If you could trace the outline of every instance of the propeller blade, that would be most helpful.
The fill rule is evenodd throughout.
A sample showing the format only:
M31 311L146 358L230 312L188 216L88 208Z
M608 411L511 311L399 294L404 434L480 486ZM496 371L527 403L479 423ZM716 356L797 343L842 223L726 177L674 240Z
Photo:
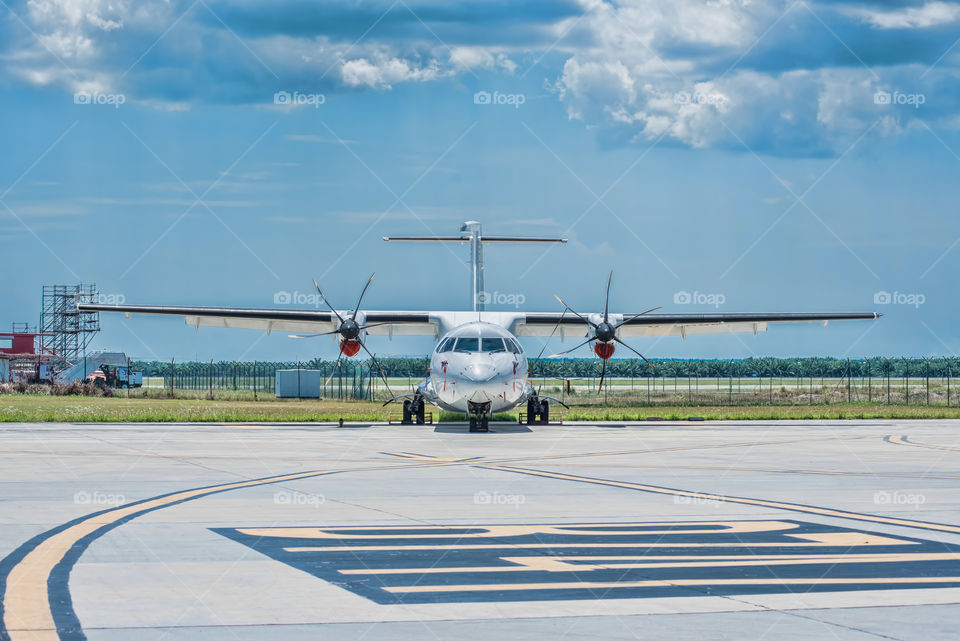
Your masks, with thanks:
M608 321L608 309L610 288L612 280L612 274L613 272L612 269L608 278L608 283L606 293L603 319L605 323Z
M338 330L333 330L329 332L308 334L292 334L288 335L289 338L300 339L320 337L338 333Z
M369 328L385 325L389 325L393 323L390 322L379 322L381 323L376 323L359 326L361 330L365 330Z
M636 354L652 369L655 369L654 365L649 361L640 353L617 337L614 337L614 341L622 345Z
M635 315L623 320L623 321L615 327L618 328L627 323L639 317L657 310L661 309L663 307L659 306L645 311Z
M564 302L560 297L555 295L555 297L565 308L565 309L570 311L574 314L579 318L589 325L595 328L597 325L593 323L589 320L581 315Z
M538 363L542 356L548 344L550 339L552 338L562 322L565 315L567 309L565 308L562 313L560 318L557 323L554 327L547 339L544 343L538 355L534 361L534 363ZM542 382L541 385L537 390L537 395L539 395L540 390L542 387Z
M574 351L587 344L595 340L592 336L585 341L579 344L575 347L571 349L552 355L548 358L555 358Z
M381 377L385 384L387 390L391 397L393 396L392 390L390 390L389 384L384 371L378 360L376 358L369 350L364 343L361 342L360 345L367 353L377 367L381 376Z
M326 380L324 384L325 389L329 384L334 374L339 371L342 354L342 351L338 356L335 368L331 372L330 376Z
M337 317L342 324L344 321L343 317L339 314L327 300L322 292L319 287L319 286L314 278L313 282L321 298L328 307Z
M562 322L567 310L565 307L558 322L554 327L541 349L535 361L539 361L542 356L549 341L552 338Z
M370 276L367 282L362 291L360 296L356 307L351 318L353 320L355 320L361 304L362 299L374 276L375 272Z
M607 359L603 359L601 375L598 387L598 396L602 389L605 377L605 373L607 365Z

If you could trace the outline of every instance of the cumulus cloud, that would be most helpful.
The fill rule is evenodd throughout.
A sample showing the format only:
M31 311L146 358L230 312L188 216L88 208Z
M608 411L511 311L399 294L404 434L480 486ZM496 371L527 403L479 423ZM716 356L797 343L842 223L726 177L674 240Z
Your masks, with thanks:
M922 29L956 22L960 17L960 5L938 1L929 2L917 7L910 7L889 11L878 11L867 9L856 9L852 13L874 26L883 29Z
M608 145L646 144L653 140L695 148L726 147L795 155L839 154L871 126L877 135L896 135L922 119L952 128L960 124L960 101L955 90L960 50L951 49L956 34L944 27L960 20L960 4L938 1L879 8L873 3L822 4L784 0L522 0L465 1L410 0L406 3L296 0L292 3L162 0L29 0L24 18L40 41L21 31L3 45L0 71L32 85L61 85L72 91L121 91L132 101L168 109L185 109L196 103L267 103L277 90L313 92L388 91L404 83L435 83L466 74L488 73L510 75L539 63L529 82L545 82L573 120L584 123Z
M923 117L952 127L960 108L956 90L945 90L944 79L958 76L954 60L930 68L951 45L953 36L945 33L933 46L887 34L863 26L864 16L793 2L750 3L733 0L657 2L653 0L625 0L615 5L600 5L586 18L584 28L595 35L595 45L571 51L554 86L570 117L592 127L607 144L648 143L655 140L697 148L721 147L791 155L831 155L843 152L868 129L884 136L899 133ZM913 13L906 10L886 14L886 25L895 24L894 13L915 27L945 19L957 8L922 6Z

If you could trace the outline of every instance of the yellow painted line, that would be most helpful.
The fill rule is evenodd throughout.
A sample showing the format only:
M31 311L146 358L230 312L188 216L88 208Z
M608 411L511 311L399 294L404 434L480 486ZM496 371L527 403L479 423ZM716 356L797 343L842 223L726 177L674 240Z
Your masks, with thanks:
M609 469L634 469L703 470L757 472L784 474L813 475L842 476L858 476L874 478L910 478L955 480L960 479L960 475L941 475L894 473L855 472L778 468L713 466L669 465L633 464L614 464L604 466ZM556 465L566 467L590 467L594 464L574 462L570 463L559 463ZM912 442L907 445L914 445ZM487 461L478 461L482 463Z
M503 561L516 564L512 566L444 567L412 568L370 568L339 570L343 575L380 575L519 572L543 571L550 572L580 572L600 570L680 568L740 567L829 564L842 565L852 563L895 563L941 561L954 561L960 559L960 553L924 553L908 554L888 553L884 554L766 555L678 556L658 556L558 557L554 556L498 557ZM611 563L587 563L583 561L603 561Z
M890 435L887 439L888 442L899 445L903 445L923 448L928 449L933 449L953 451L960 451L960 447L954 447L930 444L920 443L908 441L906 436L898 436Z
M862 521L955 533L960 533L960 526L889 517L769 500L727 496L714 494L673 489L630 482L610 480L537 470L483 464L476 467L563 480L568 480L641 491L665 495L690 497L696 499L757 506Z
M576 582L476 585L443 585L385 586L380 588L386 591L399 594L450 592L483 592L579 589L600 590L624 588L704 586L747 586L768 585L775 586L798 585L887 585L891 584L904 585L950 583L960 583L960 577L906 577L844 578L813 578L753 579L680 579L613 582Z
M536 525L448 526L412 526L319 528L309 527L242 528L236 531L249 536L282 538L388 540L407 539L430 539L497 538L536 535L656 535L660 536L674 534L738 534L790 530L798 528L799 524L779 521L748 521L708 522L695 522L705 527L698 529L652 529L656 527L665 528L690 525L690 523L625 523L553 525L549 524ZM481 530L476 532L394 534L390 530ZM602 531L595 529L605 527L638 527L633 530ZM341 533L368 530L370 534Z
M428 461L447 462L459 462L471 460L476 460L477 457L447 457L447 458L407 452L383 452L383 454L407 459Z
M101 528L123 519L175 503L222 491L318 476L333 473L332 471L312 471L219 485L205 488L184 491L126 506L122 506L86 518L41 542L13 567L8 575L3 600L3 622L12 641L35 639L59 639L50 606L47 585L51 572L60 561L79 540Z
M828 547L842 546L846 547L904 545L919 545L919 542L859 532L827 532L825 533L787 534L788 537L799 539L799 542L757 542L753 543L739 542L696 543L686 542L592 543L506 543L500 545L488 543L481 544L424 545L303 546L292 546L282 548L288 552L394 551L419 550L487 550L501 548L527 549L619 549L692 548L696 549L713 548L741 548Z

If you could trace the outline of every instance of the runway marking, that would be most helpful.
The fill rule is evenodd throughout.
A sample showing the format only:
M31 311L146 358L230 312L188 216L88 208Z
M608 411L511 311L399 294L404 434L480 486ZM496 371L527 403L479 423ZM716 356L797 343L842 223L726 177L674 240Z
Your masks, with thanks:
M335 470L310 471L242 481L182 491L151 498L81 517L33 537L0 562L0 639L84 639L83 630L73 610L68 585L69 573L86 548L95 540L112 529L147 512L223 491L331 474L358 471L379 471L469 465L514 472L610 485L615 482L506 467L495 464L522 461L541 461L573 458L774 445L824 440L807 438L776 441L759 441L662 448L562 454L537 457L512 457L486 460L481 464L474 458L447 460L416 454L406 458L419 463L377 466L360 466ZM952 526L897 519L877 520L846 512L731 497L714 497L724 500L839 516L843 518L856 518L952 532L960 529ZM630 489L706 497L714 495L638 485ZM875 437L855 436L835 440L854 440ZM794 543L794 547L810 543Z
M789 586L808 586L812 587L835 586L851 586L855 589L865 589L872 586L889 588L902 586L913 587L935 587L941 584L960 585L960 576L948 577L922 577L861 578L819 578L723 579L681 579L601 582L553 583L542 583L495 585L459 585L425 586L421 585L389 587L384 588L385 591L396 594L463 592L492 592L515 591L533 592L551 590L569 590L573 589L586 591L660 587L667 588L698 586L715 588L730 587L750 587L767 586L783 588Z
M842 476L860 476L874 478L910 478L955 480L960 479L960 475L903 474L895 473L851 472L819 470L767 468L750 467L671 465L622 464L618 465L606 465L607 469L654 469L683 470L704 470L758 472L781 474ZM563 467L588 466L588 464L572 463L561 463Z
M714 501L758 506L847 519L953 533L960 533L960 526L883 516L770 500L739 497L675 489L638 483L612 480L522 468L483 464L476 466L486 469L601 485L664 495L680 496L698 500Z
M653 597L788 593L793 592L936 587L960 587L960 547L929 540L885 535L822 524L787 520L746 521L673 521L654 523L628 523L416 526L217 528L211 530L274 559L381 604L451 603L485 601L500 602L563 599L649 598ZM322 545L303 545L305 540L315 540Z
M954 451L960 451L960 447L954 447L920 443L910 441L906 435L896 436L892 435L884 436L884 440L890 443L900 445L904 445L929 449L934 449Z
M92 541L125 522L151 511L214 494L240 488L308 478L329 474L336 471L311 471L229 483L178 492L124 505L82 517L35 537L22 545L0 563L0 612L3 624L0 633L5 632L11 641L71 638L84 638L79 622L73 612L67 583L72 565ZM64 603L67 607L55 609L50 606L54 602Z
M517 565L513 567L459 567L454 569L433 567L339 570L343 575L410 574L436 574L456 572L498 572L519 571L573 572L604 569L678 568L737 567L812 564L864 563L956 560L960 559L960 553L920 553L915 554L787 555L718 556L670 556L649 556L645 555L619 556L576 557L575 562L563 557L552 556L532 557L499 556L499 560Z
M454 462L474 461L483 457L449 457L445 458L407 452L380 452L383 454L406 459L435 461Z
M492 525L480 527L460 527L455 525L435 526L395 526L388 528L381 526L347 527L339 528L297 527L241 528L236 531L249 536L285 538L331 539L342 540L351 539L374 540L385 537L391 539L437 539L452 538L461 539L467 536L474 538L495 538L511 536L581 534L593 534L598 527L616 528L619 534L677 534L676 522L658 523L617 523L605 524ZM689 524L683 532L687 534L724 533L746 533L785 530L799 525L781 521L727 521L723 522L700 522ZM581 530L581 525L589 529Z

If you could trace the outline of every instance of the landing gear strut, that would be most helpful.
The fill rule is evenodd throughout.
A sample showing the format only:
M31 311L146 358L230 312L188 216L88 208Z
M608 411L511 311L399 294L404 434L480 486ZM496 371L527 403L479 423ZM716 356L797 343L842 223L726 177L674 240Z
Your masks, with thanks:
M425 403L422 396L416 394L412 399L404 400L403 405L402 424L416 424L421 425L425 423Z
M469 432L489 432L489 424L490 403L468 403L469 417Z
M539 396L534 396L527 401L527 411L526 415L527 425L545 425L549 424L549 401L546 399L540 399Z

